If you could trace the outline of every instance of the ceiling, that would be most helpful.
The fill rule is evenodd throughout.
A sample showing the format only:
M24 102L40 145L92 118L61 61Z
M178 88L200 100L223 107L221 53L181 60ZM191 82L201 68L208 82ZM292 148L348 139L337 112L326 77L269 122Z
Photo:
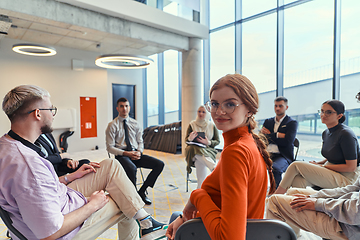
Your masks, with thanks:
M6 38L17 39L27 43L33 43L54 46L54 47L58 46L96 52L103 54L112 54L116 53L140 55L148 56L168 50L165 46L161 46L154 43L131 38L91 29L65 23L55 21L26 14L0 9L0 14L8 16L12 23L10 28L7 33Z

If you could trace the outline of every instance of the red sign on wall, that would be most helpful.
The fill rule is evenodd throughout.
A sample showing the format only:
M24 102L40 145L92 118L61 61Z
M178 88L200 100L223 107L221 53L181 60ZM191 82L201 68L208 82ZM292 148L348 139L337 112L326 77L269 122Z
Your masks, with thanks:
M81 138L84 138L97 137L97 124L96 103L96 97L80 97L80 112L81 132Z

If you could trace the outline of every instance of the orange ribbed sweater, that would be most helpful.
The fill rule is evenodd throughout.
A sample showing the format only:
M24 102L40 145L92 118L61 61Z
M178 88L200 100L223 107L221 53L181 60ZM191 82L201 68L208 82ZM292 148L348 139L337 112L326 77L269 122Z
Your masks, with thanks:
M231 130L223 134L224 140L224 147L219 162L214 170L205 180L202 185L201 189L194 190L191 194L190 199L197 209L212 240L245 240L246 232L246 223L247 219L259 219L263 218L265 205L265 200L267 188L267 172L266 165L256 145L252 136L248 131L248 127L244 126L236 129Z

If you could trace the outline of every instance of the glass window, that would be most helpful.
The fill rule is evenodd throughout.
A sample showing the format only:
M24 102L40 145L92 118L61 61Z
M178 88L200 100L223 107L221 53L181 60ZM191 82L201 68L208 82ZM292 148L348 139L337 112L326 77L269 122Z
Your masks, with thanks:
M212 86L216 80L225 75L231 73L235 73L235 39L234 26L227 28L210 34L210 86Z
M360 1L354 0L343 0L341 6L341 48L340 53L341 57L340 70L340 99L345 105L348 112L346 123L353 129L358 136L360 136L360 103L356 102L355 96L360 90L359 80L360 78L360 32L359 23Z
M176 16L179 16L188 20L193 21L193 8L198 8L199 6L199 0L186 1L178 0L164 0L163 5L164 3L163 11Z
M178 3L170 1L164 1L164 4L163 11L171 14L177 16L178 14Z
M315 0L285 10L284 15L284 87L284 95L289 99L289 108L287 112L290 116L299 115L297 116L312 114L315 116L322 103L327 100L332 98L332 74L333 52L333 33L334 11L334 1L324 0ZM319 129L323 128L321 121L318 121L317 128ZM310 123L309 118L304 118L306 122Z
M214 0L210 0L209 4L210 10L210 29L212 29L235 21L235 0L228 0L224 1Z
M149 57L154 60L154 63L150 65L147 69L147 101L148 107L147 105L148 111L148 126L157 125L158 125L159 121L158 120L159 109L158 96L158 67L157 54L149 56Z
M262 12L272 9L277 7L277 0L242 0L242 17L244 18L261 13Z
M296 1L298 0L284 0L284 5L289 4L287 3L291 3Z
M147 0L146 3L147 5L152 7L157 8L157 0Z
M276 90L276 25L277 19L276 14L272 14L247 22L243 23L242 46L242 50L243 54L242 59L242 74L251 80L256 88L259 95L260 105L258 114L256 115L257 119L265 119L274 114L273 107L273 101L276 95L275 88Z
M164 52L164 93L165 117L165 124L175 122L179 120L179 90L178 85L179 85L178 62L178 52L173 50L169 50Z

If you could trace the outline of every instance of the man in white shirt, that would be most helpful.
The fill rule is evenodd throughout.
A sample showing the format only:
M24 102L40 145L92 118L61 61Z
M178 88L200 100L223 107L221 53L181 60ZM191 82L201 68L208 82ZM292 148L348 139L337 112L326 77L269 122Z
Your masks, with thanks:
M164 167L164 163L160 160L147 155L142 154L144 147L142 135L143 133L141 128L136 120L129 117L130 107L129 101L125 98L120 98L117 102L117 110L120 114L114 120L109 123L105 132L106 134L106 147L108 152L115 155L115 158L120 162L132 183L136 186L136 178L137 168L141 167L145 168L152 169L138 192L145 204L150 205L151 201L145 194L147 187L153 187L158 177L161 173Z

